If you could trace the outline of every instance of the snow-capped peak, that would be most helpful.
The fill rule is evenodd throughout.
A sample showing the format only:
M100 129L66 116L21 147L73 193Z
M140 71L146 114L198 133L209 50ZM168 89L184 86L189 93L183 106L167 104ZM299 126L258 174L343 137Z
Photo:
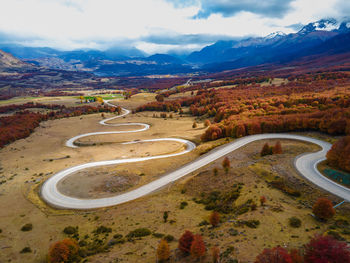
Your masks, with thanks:
M331 18L332 19L324 19L311 23L310 23L302 28L299 32L300 34L304 34L309 33L315 31L333 31L338 29L340 24L335 19Z
M266 36L265 39L272 39L276 37L285 36L287 35L285 33L280 31L275 31L277 32L274 32Z

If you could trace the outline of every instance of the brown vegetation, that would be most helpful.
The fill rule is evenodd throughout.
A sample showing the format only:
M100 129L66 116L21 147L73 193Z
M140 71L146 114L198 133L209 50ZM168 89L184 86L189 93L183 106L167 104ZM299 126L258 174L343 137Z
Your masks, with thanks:
M334 209L331 201L326 198L319 198L313 207L313 212L318 218L326 220L332 218L335 214L335 209Z

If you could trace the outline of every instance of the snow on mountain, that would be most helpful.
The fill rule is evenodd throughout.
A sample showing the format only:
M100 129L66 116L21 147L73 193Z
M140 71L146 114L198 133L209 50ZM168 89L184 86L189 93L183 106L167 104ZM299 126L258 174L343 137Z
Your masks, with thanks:
M265 39L272 39L276 37L282 37L287 35L283 32L281 31L277 31L275 32L274 32L266 36Z
M334 31L338 29L340 25L340 24L336 19L330 18L332 19L322 19L318 21L311 23L310 23L302 28L298 33L301 34L307 34L314 31Z

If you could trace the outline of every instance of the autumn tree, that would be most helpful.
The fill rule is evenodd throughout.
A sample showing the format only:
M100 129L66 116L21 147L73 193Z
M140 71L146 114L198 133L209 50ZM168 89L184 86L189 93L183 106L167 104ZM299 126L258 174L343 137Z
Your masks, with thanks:
M304 263L304 257L301 251L297 249L293 249L290 251L290 255L292 259L292 263Z
M164 100L164 95L160 94L157 94L159 95L155 95L157 96L155 97L158 102L163 102Z
M268 249L264 249L263 252L256 257L255 263L293 263L292 260L292 259L287 250L281 247L274 247L276 248Z
M101 97L97 97L96 99L98 103L100 103L102 106L104 103L104 102L102 98Z
M327 158L327 163L331 166L338 168L345 171L350 172L350 136L347 136L342 138L333 144L331 148L328 152L326 156Z
M260 202L261 206L264 206L267 200L265 196L261 196L260 198Z
M55 243L50 247L48 255L48 259L49 263L59 263L72 262L77 259L78 255L78 246L75 240L73 240L68 238L63 240Z
M166 240L164 239L162 239L159 244L157 250L157 256L158 262L165 262L169 259L170 255L170 251L169 246Z
M222 163L222 165L226 173L228 173L228 172L230 168L230 159L229 161L228 157L225 157Z
M207 119L204 123L204 125L205 127L209 127L211 124L210 120Z
M209 221L212 226L215 227L220 223L220 215L217 211L213 211L210 215L209 217Z
M122 108L119 106L117 106L117 111L119 116L122 112Z
M213 247L212 250L212 262L215 263L219 263L220 257L220 249L217 247Z
M197 128L197 123L195 122L193 122L192 128Z
M268 143L265 143L263 146L262 151L261 149L260 155L263 156L270 155L271 153L271 149Z
M206 249L205 244L202 238L202 236L197 234L197 235L194 236L193 239L190 250L192 258L199 259L205 255Z
M273 154L281 154L283 153L281 143L280 141L277 141L272 150Z
M332 203L329 199L325 198L319 198L313 206L313 213L319 218L325 220L332 218L335 214L335 210L333 207Z
M304 258L306 263L339 263L350 262L350 250L346 243L347 242L341 242L337 240L330 236L315 236L309 243L305 245L305 254Z
M178 246L179 250L185 254L189 254L191 250L191 247L194 237L193 233L187 230L186 230L184 234L180 237Z

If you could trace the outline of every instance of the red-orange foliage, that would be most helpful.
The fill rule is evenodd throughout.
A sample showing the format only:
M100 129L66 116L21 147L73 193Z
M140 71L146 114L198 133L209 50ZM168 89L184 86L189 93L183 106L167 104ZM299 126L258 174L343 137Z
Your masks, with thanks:
M164 100L164 95L160 94L156 95L155 99L159 102L163 102Z
M25 110L17 113L13 115L4 117L0 117L0 148L16 140L28 137L32 133L36 127L38 127L40 122L50 119L55 119L68 117L79 116L84 114L88 114L100 112L111 112L115 110L114 108L104 107L81 106L79 107L68 107L57 105L48 105L40 104L28 103L17 107L22 110L26 107L32 108L35 107L51 109L61 109L58 111L52 111L47 114L43 114L31 112ZM0 107L5 112L10 109L12 110L14 109L11 105L9 106Z
M184 254L186 254L190 253L191 247L194 237L193 233L187 230L186 230L184 234L180 237L178 247Z
M335 214L335 209L334 209L331 201L326 198L319 198L313 206L313 212L318 218L327 220L328 219L332 218Z
M55 243L50 247L48 257L48 261L51 263L60 263L71 262L77 255L78 251L78 247L77 242L73 240L68 238L63 240Z
M194 85L184 89L198 90L196 95L165 102L150 103L138 108L138 110L177 110L181 107L190 107L190 113L195 116L214 117L215 124L213 129L207 129L201 138L203 141L214 140L224 137L239 137L254 134L276 132L301 131L315 130L332 134L350 134L350 101L347 88L350 82L350 75L345 72L329 72L306 74L301 70L294 73L298 75L288 77L289 82L278 86L263 86L259 84L263 81L271 80L271 76L263 76L256 72L257 76L252 78L247 72L237 73L216 73L212 77L221 79L202 85ZM216 89L212 88L232 84L237 85L232 88ZM273 74L281 74L290 75L290 72L281 71ZM168 93L178 92L172 90Z
M169 246L166 240L162 239L159 244L157 250L157 258L159 262L164 262L168 260L170 256L170 253Z
M275 145L272 149L273 154L281 154L283 153L281 143L280 141L277 141Z
M222 163L222 165L226 172L229 170L230 166L230 159L229 161L228 157L225 157Z
M350 250L346 243L347 242L341 242L336 240L330 236L317 236L311 240L305 247L305 263L339 263L350 262Z
M220 222L220 214L218 212L214 211L213 211L210 216L209 219L210 224L214 227L217 226Z
M276 248L268 249L264 249L262 253L256 257L255 263L292 263L292 259L287 250L281 247L274 247Z
M260 199L261 206L265 206L263 205L265 204L267 200L265 196L261 196Z
M191 245L190 252L192 257L198 259L205 255L206 249L205 244L202 238L202 236L197 234L197 235L194 236L193 241Z
M350 172L350 136L347 136L340 139L332 145L332 148L328 151L327 156L326 155L328 164L332 166L345 171Z
M304 263L304 259L303 255L301 251L297 249L293 249L290 251L290 255L292 259L292 263Z
M213 247L212 250L212 262L215 263L219 263L220 257L220 249L217 247Z
M205 127L209 127L211 124L210 120L207 119L204 123L204 125Z
M262 156L270 155L271 153L271 148L268 143L265 143L263 146L261 151L260 154Z

